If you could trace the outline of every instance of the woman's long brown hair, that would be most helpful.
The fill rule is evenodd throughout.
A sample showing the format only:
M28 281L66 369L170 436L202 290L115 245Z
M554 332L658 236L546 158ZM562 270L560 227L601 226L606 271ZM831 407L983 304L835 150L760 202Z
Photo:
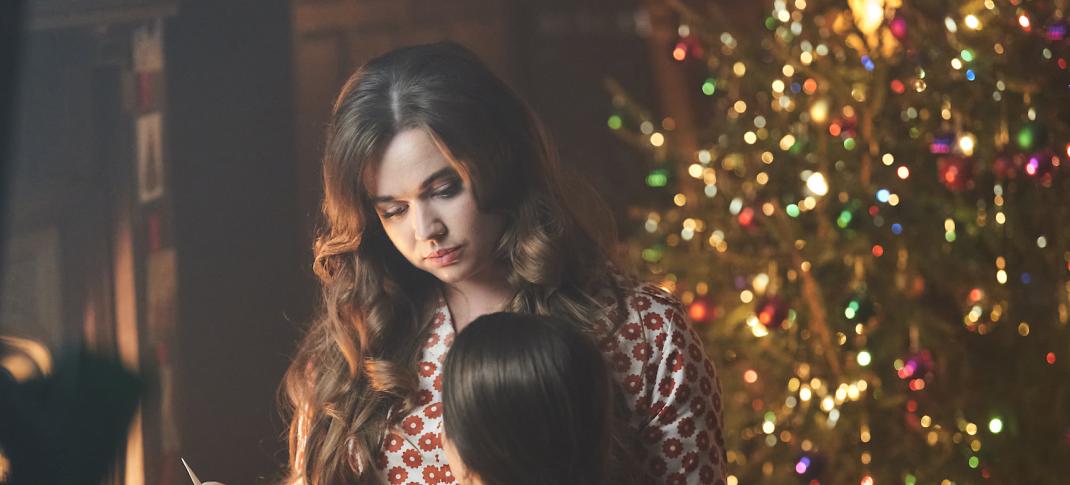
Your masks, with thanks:
M480 210L505 214L507 224L494 256L509 268L508 281L515 293L506 310L567 318L593 334L609 330L595 327L611 305L623 305L622 294L610 272L609 245L616 236L609 211L577 176L565 177L547 133L533 112L471 52L455 43L446 42L399 49L369 61L349 79L335 102L327 134L323 166L322 227L315 241L313 269L322 286L321 306L285 376L281 390L284 412L289 413L289 484L377 483L374 461L391 418L406 414L412 407L417 384L416 366L440 283L433 276L412 266L390 243L363 187L366 169L380 160L383 151L398 132L414 128L426 130L472 187ZM609 289L616 297L602 301L594 296Z

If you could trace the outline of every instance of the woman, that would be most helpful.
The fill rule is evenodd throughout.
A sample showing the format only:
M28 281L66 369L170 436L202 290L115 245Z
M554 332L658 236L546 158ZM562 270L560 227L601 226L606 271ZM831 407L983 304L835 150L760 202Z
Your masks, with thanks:
M322 314L313 322L285 378L284 387L292 417L290 429L290 482L314 484L355 483L450 483L455 480L445 459L438 430L441 422L441 364L455 334L480 315L501 311L549 315L573 321L598 341L629 406L628 433L637 441L643 467L653 483L718 483L724 476L718 379L695 334L686 323L678 301L654 286L636 284L615 271L594 219L575 210L577 190L562 188L561 168L542 126L525 104L469 51L451 42L403 48L367 62L344 86L334 106L324 154L324 229L316 240L314 269L322 284Z
M452 473L459 485L625 485L633 475L622 473L626 450L616 446L614 420L616 416L612 379L597 344L570 322L552 317L519 313L499 312L479 317L457 335L443 364L442 402L443 406L442 444Z

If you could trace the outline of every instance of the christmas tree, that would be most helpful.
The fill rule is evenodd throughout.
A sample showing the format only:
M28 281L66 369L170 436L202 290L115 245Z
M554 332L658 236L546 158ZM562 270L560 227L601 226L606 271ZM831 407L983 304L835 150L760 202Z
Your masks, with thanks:
M608 123L621 139L650 152L646 195L624 225L628 252L663 287L680 296L719 367L724 392L730 483L1063 483L1070 474L1070 341L1067 330L1070 293L1070 195L1066 189L1070 159L1070 57L1065 0L804 0L763 2L765 18L750 24L725 16L713 0L661 3L673 16L672 42L662 52L680 85L659 85L664 94L685 99L655 116L616 82L608 82L614 101Z

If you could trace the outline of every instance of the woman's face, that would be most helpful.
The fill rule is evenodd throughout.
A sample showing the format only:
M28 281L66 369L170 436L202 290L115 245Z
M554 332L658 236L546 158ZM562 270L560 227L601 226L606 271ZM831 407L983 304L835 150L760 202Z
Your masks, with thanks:
M399 252L414 266L430 273L445 284L452 284L476 280L493 273L493 253L504 227L504 216L481 212L477 206L470 181L463 179L425 130L416 128L398 133L387 147L380 163L369 172L366 187L387 235Z

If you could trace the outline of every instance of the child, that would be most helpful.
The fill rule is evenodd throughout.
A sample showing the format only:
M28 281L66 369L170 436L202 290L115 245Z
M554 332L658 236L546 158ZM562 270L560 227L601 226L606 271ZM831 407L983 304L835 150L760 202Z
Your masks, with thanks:
M616 475L613 463L618 446L615 438L613 383L601 353L593 341L571 324L555 318L525 314L501 312L485 315L475 320L458 334L445 360L442 384L444 421L443 445L454 477L463 485L524 485L528 484L591 485L610 483L610 475Z

